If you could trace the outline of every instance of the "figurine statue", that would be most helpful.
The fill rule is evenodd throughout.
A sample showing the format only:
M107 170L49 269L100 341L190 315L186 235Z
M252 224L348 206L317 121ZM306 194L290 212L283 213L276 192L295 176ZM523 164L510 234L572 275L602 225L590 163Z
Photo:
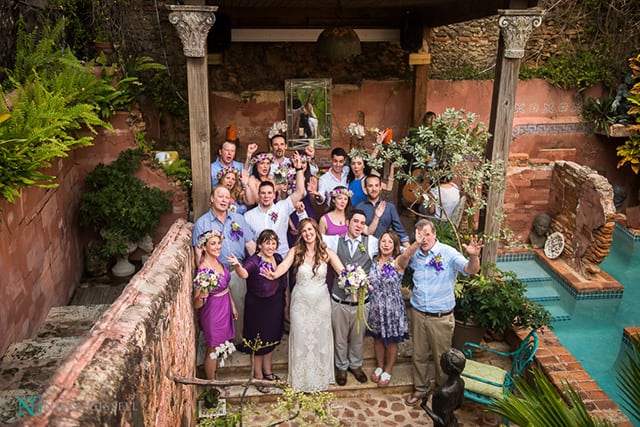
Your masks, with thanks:
M447 379L444 384L439 385L434 392L432 402L432 410L427 405L428 394L423 398L421 404L422 409L426 412L433 421L435 427L458 427L458 422L454 412L461 407L464 399L464 381L460 376L466 364L466 359L463 353L459 349L452 348L441 355L440 361L440 365L444 373L448 375Z
M547 236L551 223L551 217L547 214L540 214L535 217L532 229L532 231L529 236L529 241L533 248L540 249L538 248L543 248L546 242Z

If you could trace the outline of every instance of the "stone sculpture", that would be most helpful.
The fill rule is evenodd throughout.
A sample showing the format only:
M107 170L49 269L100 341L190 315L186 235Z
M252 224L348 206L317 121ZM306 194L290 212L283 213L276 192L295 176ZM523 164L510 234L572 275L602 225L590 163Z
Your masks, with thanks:
M533 225L532 230L529 236L529 241L533 248L537 249L545 247L544 246L547 238L547 234L549 230L551 223L551 217L547 214L540 214L535 217Z
M423 398L421 404L422 409L426 412L433 421L435 427L458 427L458 422L454 412L461 407L464 399L464 381L460 375L464 369L466 363L466 359L463 353L459 349L452 348L441 355L440 361L440 365L444 373L448 375L447 379L444 384L437 387L433 395L432 404L432 409L427 406L428 394Z

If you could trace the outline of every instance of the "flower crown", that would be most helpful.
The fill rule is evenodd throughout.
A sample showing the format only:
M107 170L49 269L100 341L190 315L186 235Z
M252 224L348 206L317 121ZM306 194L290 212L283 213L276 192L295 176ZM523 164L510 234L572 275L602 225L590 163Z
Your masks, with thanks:
M329 192L329 197L333 198L340 195L345 195L349 198L353 197L353 192L350 190L346 188L337 188Z
M229 166L224 166L216 175L216 181L220 181L223 177L229 173L233 172L236 176L237 177L239 172L235 167Z
M199 239L198 240L198 247L201 248L205 245L210 238L214 237L218 237L221 241L225 239L221 231L217 230L209 230L200 235Z
M255 165L265 160L267 160L270 162L274 161L273 160L273 155L270 153L262 153L255 155L252 159L250 164Z
M288 127L286 121L282 120L282 121L275 122L271 127L268 132L268 138L271 139L275 136L278 135L282 135L282 136L286 135L286 134Z

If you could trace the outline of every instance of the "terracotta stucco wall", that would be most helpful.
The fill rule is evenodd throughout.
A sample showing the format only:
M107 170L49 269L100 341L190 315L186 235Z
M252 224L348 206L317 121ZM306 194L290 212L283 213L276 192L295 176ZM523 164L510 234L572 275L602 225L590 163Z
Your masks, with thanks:
M49 189L32 188L24 189L14 205L0 199L0 206L4 209L0 215L0 308L0 355L4 352L9 344L32 336L44 319L51 307L67 304L81 277L84 266L84 246L91 233L79 227L79 204L85 177L100 162L109 163L116 159L120 152L128 148L135 148L135 134L126 124L127 113L118 113L112 120L115 131L101 131L95 138L93 146L72 150L67 158L57 159L45 173L57 176L58 187ZM138 175L151 185L174 192L173 211L161 216L161 223L153 237L158 243L175 218L187 217L186 195L176 186L169 183L158 171L139 170Z

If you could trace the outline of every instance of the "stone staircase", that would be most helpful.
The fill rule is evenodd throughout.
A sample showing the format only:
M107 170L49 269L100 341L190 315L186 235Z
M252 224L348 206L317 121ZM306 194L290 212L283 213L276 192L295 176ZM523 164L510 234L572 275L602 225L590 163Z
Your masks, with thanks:
M335 384L331 384L328 391L338 397L365 397L374 392L382 392L391 394L408 393L414 388L411 373L411 341L406 341L399 345L399 357L394 367L390 384L386 387L382 388L370 380L365 383L358 383L352 374L348 374L346 386L339 386ZM248 379L251 375L251 360L249 355L236 350L225 362L225 366L217 368L218 379ZM274 351L272 363L274 373L285 380L287 376L288 344L288 335L284 334L282 343ZM275 401L282 392L278 389L273 387L271 393L265 394L258 392L255 387L250 386L245 395L245 399L255 402ZM365 341L364 361L363 369L369 378L376 367L373 346L373 339L366 336ZM230 390L230 395L227 400L231 403L236 403L245 389L241 386L232 386ZM204 378L203 373L200 369L199 377Z
M34 338L12 344L0 359L0 424L9 424L18 421L21 416L28 416L39 412L38 407L39 397L43 392L46 385L61 364L84 338L94 324L111 304L96 304L94 305L80 305L53 307Z

